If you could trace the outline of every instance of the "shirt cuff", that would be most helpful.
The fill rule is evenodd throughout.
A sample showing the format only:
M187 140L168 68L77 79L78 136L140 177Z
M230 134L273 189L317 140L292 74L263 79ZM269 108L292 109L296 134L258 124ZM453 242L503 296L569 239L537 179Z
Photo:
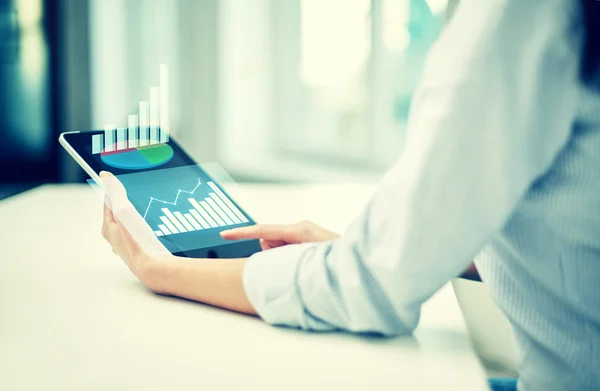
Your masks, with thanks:
M288 245L256 253L249 258L244 268L243 283L246 294L260 317L268 323L272 324L306 328L313 328L307 323L313 323L306 319L304 308L297 285L297 273L303 258L310 255L317 246L316 242L294 245Z

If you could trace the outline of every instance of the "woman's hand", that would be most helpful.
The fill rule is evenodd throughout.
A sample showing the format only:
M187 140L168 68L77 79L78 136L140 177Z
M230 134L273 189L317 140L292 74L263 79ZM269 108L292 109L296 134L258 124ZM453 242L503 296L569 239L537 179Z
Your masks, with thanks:
M273 225L261 224L222 231L221 236L225 239L231 240L248 239L260 239L260 243L263 250L265 250L290 244L296 244L310 242L318 242L336 239L339 235L315 224L307 221L303 221L294 224L282 225Z
M114 252L121 257L134 275L148 288L157 293L181 297L248 314L257 314L245 293L242 277L246 259L198 259L177 257L172 255L157 238L150 227L129 201L124 187L116 177L109 173L103 172L101 176L107 195L107 202L104 207L104 219L102 234L112 247Z
M157 255L170 255L165 249L160 247L158 242L152 232L148 232L147 225L127 198L126 192L123 186L115 176L107 172L101 172L101 177L107 193L107 197L104 207L104 217L102 229L102 235L111 246L113 250L125 263L131 271L145 286L154 291L158 290L153 272L159 258ZM140 245L140 241L145 245Z
M146 278L148 268L152 261L150 257L145 252L122 224L117 220L109 207L105 203L104 208L104 217L102 229L102 234L105 240L112 246L113 252L123 259L125 263L135 276L143 283Z

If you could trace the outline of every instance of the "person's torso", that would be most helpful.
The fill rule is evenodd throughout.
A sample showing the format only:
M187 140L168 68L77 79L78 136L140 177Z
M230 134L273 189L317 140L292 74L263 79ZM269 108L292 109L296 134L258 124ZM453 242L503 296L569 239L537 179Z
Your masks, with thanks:
M499 234L495 236L476 258L476 264L484 281L489 285L493 296L512 323L516 341L517 364L520 378L519 390L575 390L600 389L600 93L582 87L578 115L573 124L570 140L555 160L550 170L534 183L516 210Z

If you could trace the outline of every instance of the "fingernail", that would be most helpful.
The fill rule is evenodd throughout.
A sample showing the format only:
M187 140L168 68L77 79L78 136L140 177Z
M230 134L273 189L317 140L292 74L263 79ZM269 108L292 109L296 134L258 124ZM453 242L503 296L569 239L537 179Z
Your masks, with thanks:
M101 177L108 177L113 175L110 172L106 171L101 171L100 174Z
M232 231L230 230L224 230L220 232L220 235L226 235Z

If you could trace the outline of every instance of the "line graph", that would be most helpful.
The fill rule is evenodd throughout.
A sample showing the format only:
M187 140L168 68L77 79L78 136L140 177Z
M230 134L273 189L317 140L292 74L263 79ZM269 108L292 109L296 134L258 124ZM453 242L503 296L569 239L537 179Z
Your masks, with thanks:
M179 189L176 196L174 201L172 202L167 201L151 197L147 207L143 216L144 220L146 217L151 206L153 202L155 202L176 206L179 199L179 196L183 193L190 194L188 195L193 195L200 186L201 185L201 181L199 178L198 181L196 185L193 190L189 191Z
M193 189L177 189L175 197L170 199L178 186L188 186L181 183L177 186L168 186L170 190L167 194L159 189L155 189L155 196L150 197L143 213L143 217L153 229L156 236L161 237L207 230L221 229L224 227L249 223L250 221L218 186L210 180L204 181L196 176L197 183ZM162 204L157 208L155 204ZM185 180L191 186L190 181ZM145 205L145 201L140 205Z

